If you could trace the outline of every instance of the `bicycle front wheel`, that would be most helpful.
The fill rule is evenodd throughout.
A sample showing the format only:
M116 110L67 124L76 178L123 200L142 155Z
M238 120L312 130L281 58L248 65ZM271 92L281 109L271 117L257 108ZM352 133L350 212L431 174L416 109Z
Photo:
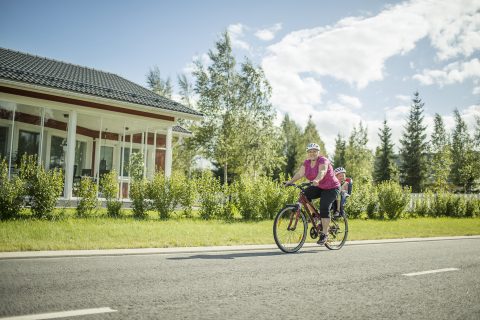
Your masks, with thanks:
M327 242L325 244L326 247L331 250L337 250L343 247L347 239L348 233L348 220L345 214L341 214L340 216L336 217L332 217L329 227L329 234Z
M293 253L299 250L303 245L306 239L308 227L308 223L304 213L299 210L297 210L295 206L287 206L278 213L275 218L273 228L273 233L275 241L280 250L287 253Z

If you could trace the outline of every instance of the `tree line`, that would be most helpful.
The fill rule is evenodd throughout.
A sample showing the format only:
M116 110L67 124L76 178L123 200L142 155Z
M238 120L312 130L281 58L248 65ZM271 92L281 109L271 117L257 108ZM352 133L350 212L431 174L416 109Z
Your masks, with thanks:
M215 47L208 52L209 62L195 61L192 84L185 75L178 76L179 95L182 103L204 114L203 120L197 123L186 121L179 123L193 133L192 137L176 139L174 143L174 168L179 169L189 176L195 161L200 155L212 163L214 173L225 182L231 183L245 173L254 177L264 175L277 179L281 176L292 176L305 159L304 148L308 142L319 143L322 155L327 155L324 144L311 117L303 130L287 113L280 126L273 125L277 113L270 102L271 88L262 69L247 58L239 64L234 57L228 32L224 32L215 43ZM357 184L370 183L379 184L385 181L394 181L411 188L413 192L422 192L427 189L437 192L442 191L475 192L480 182L480 117L477 116L473 136L470 136L468 129L458 110L454 110L455 127L452 132L447 132L442 117L437 113L434 118L433 135L427 137L422 98L416 91L413 95L410 111L400 141L400 152L395 154L391 130L386 119L378 133L381 142L373 153L368 147L368 128L361 122L354 127L348 138L338 134L335 141L335 152L331 157L336 167L343 166ZM163 80L158 67L153 67L147 75L147 83L152 91L172 99L173 87L170 79Z

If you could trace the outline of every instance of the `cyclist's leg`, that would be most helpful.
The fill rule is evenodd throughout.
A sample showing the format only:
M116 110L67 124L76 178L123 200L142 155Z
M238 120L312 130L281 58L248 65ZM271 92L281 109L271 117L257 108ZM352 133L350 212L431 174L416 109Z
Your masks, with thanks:
M329 189L327 190L322 190L322 192L320 202L320 213L322 224L322 232L324 235L328 235L329 226L330 222L330 210L333 202L337 199L337 194L338 196L339 189ZM320 245L323 242L321 237L319 241Z

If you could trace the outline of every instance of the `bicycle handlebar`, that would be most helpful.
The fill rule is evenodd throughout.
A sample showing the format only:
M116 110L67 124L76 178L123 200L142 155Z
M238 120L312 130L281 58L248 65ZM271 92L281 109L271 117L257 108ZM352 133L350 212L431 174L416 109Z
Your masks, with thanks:
M294 183L285 184L286 187L291 186L295 187L301 190L302 191L304 191L306 187L312 186L314 184L311 182L306 182L304 183L298 184L298 185Z

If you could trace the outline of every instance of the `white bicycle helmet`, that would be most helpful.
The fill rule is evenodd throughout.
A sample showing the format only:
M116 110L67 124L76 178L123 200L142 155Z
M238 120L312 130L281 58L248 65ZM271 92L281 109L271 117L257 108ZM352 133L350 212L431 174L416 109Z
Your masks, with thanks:
M320 151L320 148L318 144L314 143L309 143L307 146L306 151L313 150L315 150Z
M335 174L342 173L346 173L346 172L345 168L341 167L339 167L334 170L335 172Z

